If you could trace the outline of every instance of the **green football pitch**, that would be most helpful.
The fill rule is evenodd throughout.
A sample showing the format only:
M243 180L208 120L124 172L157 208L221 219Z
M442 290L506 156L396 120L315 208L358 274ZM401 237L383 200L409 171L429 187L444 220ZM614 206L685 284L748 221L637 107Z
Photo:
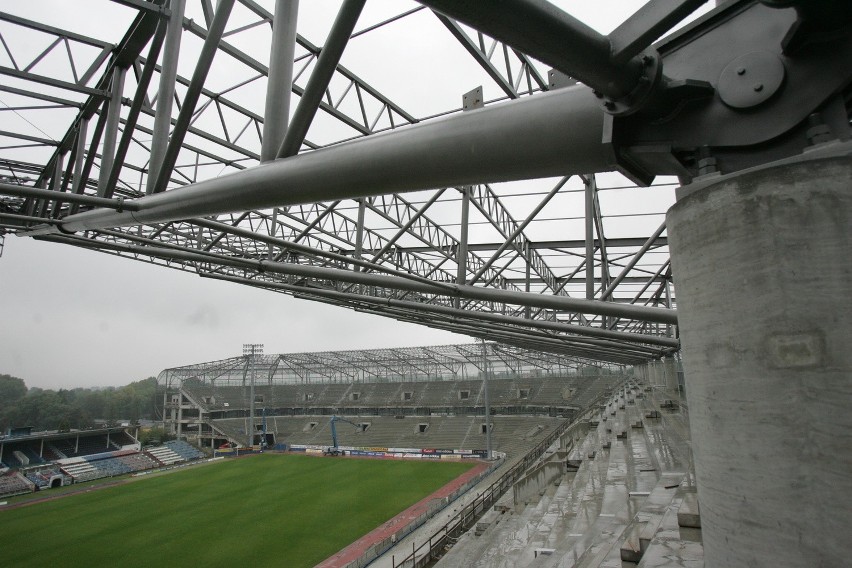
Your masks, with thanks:
M216 566L250 567L261 566L312 567L473 467L474 463L358 459L266 454L190 468L15 509L0 510L1 566L121 567Z

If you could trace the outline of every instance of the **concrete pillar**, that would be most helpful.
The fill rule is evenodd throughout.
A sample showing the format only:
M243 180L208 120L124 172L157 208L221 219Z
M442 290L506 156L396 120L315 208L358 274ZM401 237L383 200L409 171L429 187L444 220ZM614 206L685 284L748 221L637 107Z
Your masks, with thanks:
M677 378L677 370L674 357L666 357L661 362L664 375L664 382L666 390L675 393L678 391Z
M849 145L835 144L800 157L678 189L678 201L667 214L672 257L705 552L706 568L835 566L848 565L852 556L852 541L847 533L852 523L852 350L852 289L852 163Z

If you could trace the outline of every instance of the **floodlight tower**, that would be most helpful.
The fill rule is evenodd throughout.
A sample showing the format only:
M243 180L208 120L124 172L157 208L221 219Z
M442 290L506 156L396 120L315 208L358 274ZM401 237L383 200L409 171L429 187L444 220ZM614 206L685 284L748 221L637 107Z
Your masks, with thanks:
M255 373L254 364L256 355L263 355L264 344L243 344L243 356L247 358L247 371L250 377L250 428L248 434L248 446L253 447L255 421L255 395L254 391L255 381Z

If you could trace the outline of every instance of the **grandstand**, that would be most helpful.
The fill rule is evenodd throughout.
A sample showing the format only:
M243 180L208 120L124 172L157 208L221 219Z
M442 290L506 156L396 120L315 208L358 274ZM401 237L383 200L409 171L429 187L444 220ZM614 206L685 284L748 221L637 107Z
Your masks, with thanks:
M481 345L464 345L319 353L302 353L241 357L163 370L157 380L165 388L164 423L166 430L199 446L217 448L226 444L248 446L257 443L256 435L249 444L249 433L261 428L261 413L269 417L267 432L274 444L328 444L331 438L328 426L329 416L370 417L368 430L359 433L360 445L442 447L465 448L479 438L469 434L481 430L486 403L486 381L481 377L487 361L489 407L498 424L493 431L496 439L511 415L519 418L506 428L547 430L546 424L573 418L624 379L624 367L584 365L580 360L488 343L484 360ZM345 428L341 430L341 440L347 439ZM255 415L254 428L248 421Z
M480 345L444 346L418 349L248 356L164 370L157 379L165 388L164 429L199 447L258 447L262 428L270 445L319 453L332 445L332 415L346 418L336 423L336 443L351 455L417 455L433 458L432 452L486 455L486 401L496 462L491 475L459 499L450 514L436 516L397 542L374 543L359 559L326 566L427 566L439 559L438 566L637 566L655 566L664 560L675 566L690 566L703 559L694 471L692 464L680 362L668 359L634 368L591 366L546 354L523 352L488 343L484 354ZM432 352L440 355L442 365L433 365Z
M410 525L395 527L395 538L352 545L320 566L395 568L403 566L565 566L570 567L655 566L664 561L674 566L692 566L703 558L695 476L689 444L688 415L682 392L682 375L674 359L632 368L591 367L539 353L539 359L516 350L512 359L496 345L474 346L408 349L410 366L425 370L425 353L468 353L439 371L419 374L398 359L392 369L380 363L386 374L376 373L364 361L379 361L391 351L252 356L164 370L158 379L164 388L163 427L179 438L154 448L141 448L137 439L124 429L17 436L0 439L0 455L8 470L0 479L0 495L9 495L171 466L205 457L204 448L230 453L261 450L259 433L264 430L270 447L321 454L332 445L332 416L338 416L334 441L345 455L458 459L486 457L489 445L494 452L489 469L450 502L438 504ZM275 367L299 368L293 361L334 361L333 376L301 372L298 379L276 374Z
M82 431L33 433L26 429L23 434L0 437L0 468L4 472L0 480L0 497L4 497L72 484L133 473L199 459L206 456L185 441L170 441L158 447L142 448L137 438L121 427Z

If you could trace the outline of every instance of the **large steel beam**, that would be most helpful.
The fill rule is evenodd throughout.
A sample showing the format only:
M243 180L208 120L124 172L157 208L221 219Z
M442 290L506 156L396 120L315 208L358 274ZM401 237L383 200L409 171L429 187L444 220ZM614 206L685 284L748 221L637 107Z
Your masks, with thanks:
M205 81L217 51L218 46L233 7L236 0L220 0L209 28L208 33L199 55L197 65L184 98L183 105L176 121L174 131L167 147L153 187L153 194L165 191L191 121Z
M113 208L118 210L125 209L130 210L135 208L135 204L128 202L124 202L123 198L115 199L110 199L85 195L79 195L72 193L59 192L52 190L36 188L5 183L0 183L0 195L7 195L43 199L49 201L57 201L102 207Z
M608 38L545 0L503 0L499 2L492 2L484 9L481 0L418 0L423 4L510 45L568 75L580 80L602 94L614 100L623 99L636 89L643 74L643 62L639 56L623 61L616 61L613 56L611 43Z
M277 158L289 157L297 154L307 133L309 127L320 105L323 96L334 73L363 8L366 0L345 0L332 27L326 42L320 53L313 71L285 136L277 153Z
M157 105L151 145L151 154L147 184L147 194L153 193L168 145L171 126L171 118L173 99L181 41L183 19L185 8L185 0L169 0L169 7L171 12L165 42L157 100Z
M593 175L583 177L584 184L585 222L585 262L586 272L585 276L586 286L586 299L593 300L595 291L594 282L594 196L596 189L596 179Z
M568 239L564 240L528 241L525 246L531 250L552 250L575 249L584 249L586 241L578 239ZM607 246L611 248L627 248L640 247L647 241L647 237L626 237L622 238L607 238ZM505 241L491 242L469 243L468 250L472 252L482 252L495 250L503 245ZM407 252L414 253L430 252L434 248L423 245L421 246L402 246L398 248ZM652 245L656 247L664 247L668 245L668 238L662 235ZM599 240L593 238L593 248L597 248L601 245ZM341 254L352 254L352 249L340 249ZM363 249L365 254L371 253L369 249Z
M566 324L545 320L527 319L480 311L460 309L432 304L346 293L329 290L264 281L252 280L224 275L209 276L209 277L258 286L287 291L298 297L310 297L317 296L333 300L338 305L352 307L362 304L372 305L378 308L394 308L420 314L423 319L427 320L433 317L444 316L450 321L469 322L489 322L507 326L515 326L571 334L562 338L587 343L591 345L643 352L648 356L661 356L665 351L675 349L679 346L678 340L666 337L614 331L606 331L591 327ZM605 341L598 338L614 339L618 342Z
M252 209L419 190L445 186L571 175L615 169L611 146L602 143L603 114L589 88L573 87L488 107L322 149L137 200L140 211L118 215L105 211L90 211L66 218L62 229L67 232L170 221Z
M289 114L293 76L293 69L299 0L276 0L273 22L272 39L265 106L261 154L261 162L266 162L276 158L277 151L284 138L289 122Z
M118 129L121 109L126 68L114 67L112 74L111 95L107 105L107 121L104 136L104 142L101 157L98 185L98 197L105 197L107 182L114 163L116 146L118 135Z
M157 247L98 243L98 247L111 248L128 253L145 255L165 259L207 263L213 262L222 266L228 266L257 271L352 283L391 289L511 304L574 312L627 317L658 323L678 323L675 310L631 305L621 305L608 302L591 301L563 296L555 296L437 282L422 282L396 276L384 276L348 270L242 258L210 253L201 253L184 250L175 250Z
M166 22L160 21L151 44L146 62L140 75L137 80L137 86L125 124L123 134L116 150L115 155L103 192L103 197L111 198L117 185L135 130L139 115L143 105L148 86L153 75L155 64L164 40L167 28ZM102 168L104 162L102 157Z
M680 341L668 337L645 335L562 323L556 321L521 318L486 312L460 309L446 306L388 298L380 298L363 295L343 293L334 291L310 289L303 287L284 285L289 286L288 291L319 295L344 302L362 302L376 305L402 308L427 314L438 314L465 319L487 321L500 324L514 325L576 335L578 336L610 339L628 343L610 343L605 345L624 348L644 349L634 344L645 344L677 349Z

